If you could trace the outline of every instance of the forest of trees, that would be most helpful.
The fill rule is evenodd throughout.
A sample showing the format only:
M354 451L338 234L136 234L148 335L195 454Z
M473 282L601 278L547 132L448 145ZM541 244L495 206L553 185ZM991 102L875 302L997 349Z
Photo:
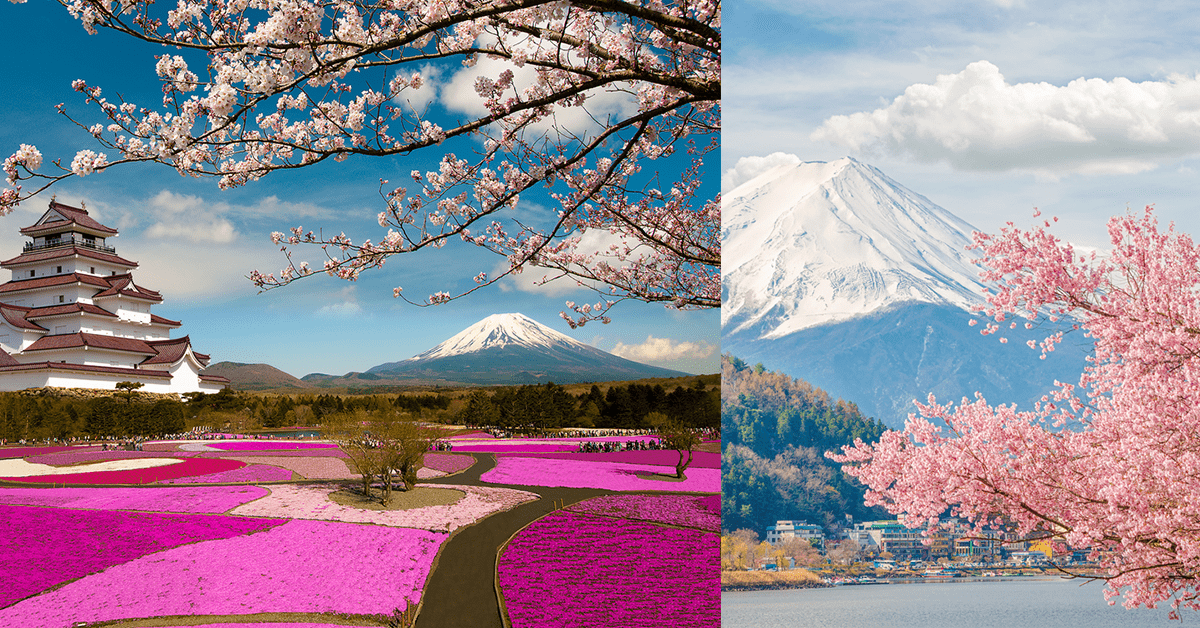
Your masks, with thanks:
M573 394L556 384L477 390L464 395L462 391L415 394L333 395L270 395L225 390L214 394L190 393L181 400L137 392L96 393L85 398L70 394L14 392L0 393L0 439L8 442L62 440L82 437L137 438L181 433L197 426L242 431L289 426L316 426L338 417L359 412L395 414L425 421L499 427L516 431L564 427L651 428L646 416L657 412L687 427L715 430L720 424L719 386L705 387L700 379L667 392L662 385L632 384L610 386L606 392L594 384L588 392Z
M778 520L802 520L827 526L849 514L858 519L885 518L884 511L863 506L863 487L823 455L857 439L874 443L886 428L880 421L863 417L853 403L830 399L828 394L808 383L766 370L761 364L751 367L738 358L726 355L722 360L721 424L723 437L722 470L722 527L726 530L749 529L760 533Z
M493 392L477 391L471 394L457 420L469 426L494 426L516 430L535 430L557 427L589 427L615 429L649 429L653 427L647 417L652 413L659 413L687 427L701 429L716 429L719 424L719 386L707 388L697 380L690 386L678 386L669 394L662 385L632 384L610 387L605 393L595 384L587 393L572 395L561 386L553 384L501 388Z

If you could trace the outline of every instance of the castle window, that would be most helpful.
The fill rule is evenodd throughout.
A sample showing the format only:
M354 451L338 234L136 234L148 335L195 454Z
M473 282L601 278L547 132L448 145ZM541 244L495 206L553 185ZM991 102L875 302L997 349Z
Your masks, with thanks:
M62 270L62 266L57 266L56 268L56 272L57 274L61 274L63 272Z
M95 268L96 267L90 267L90 272L91 274L95 274L96 273Z
M65 302L65 298L64 295L58 295L58 301L59 303L63 303Z
M36 270L33 270L28 271L30 272L29 276L34 278Z

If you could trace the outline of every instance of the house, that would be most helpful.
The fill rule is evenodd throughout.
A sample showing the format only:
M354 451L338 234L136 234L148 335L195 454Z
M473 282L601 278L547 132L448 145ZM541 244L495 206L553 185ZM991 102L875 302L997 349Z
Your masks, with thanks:
M202 374L210 356L193 351L189 336L171 340L170 333L182 324L150 312L163 298L160 293L134 283L132 272L139 264L122 257L106 242L118 232L94 220L84 208L74 208L52 200L48 210L36 223L20 230L29 239L18 256L0 262L0 267L11 271L12 279L0 286L0 390L9 391L40 387L115 389L117 382L130 381L143 384L142 391L158 393L217 392L230 383L227 378Z

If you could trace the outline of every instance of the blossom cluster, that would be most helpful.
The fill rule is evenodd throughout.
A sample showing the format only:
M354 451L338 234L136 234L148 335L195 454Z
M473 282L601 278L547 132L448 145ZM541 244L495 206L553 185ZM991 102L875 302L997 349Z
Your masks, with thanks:
M57 626L166 615L242 615L268 612L373 614L388 614L408 601L419 602L435 554L448 535L419 530L305 520L263 523L252 519L219 516L247 527L277 526L262 532L184 545L126 562L0 610L0 627ZM89 546L77 532L55 551L64 554L63 547ZM370 582L371 586L330 586L330 583L355 583Z
M6 531L0 540L0 580L6 584L0 588L0 606L6 606L56 584L91 574L164 549L210 539L227 539L267 529L281 523L277 521L210 515L185 515L119 512L0 505L0 527ZM66 620L39 620L37 613L28 613L23 606L30 604L39 605L40 596L0 610L0 627L71 625ZM76 599L71 606L82 604L82 613L93 601ZM145 593L150 587L132 587Z
M718 534L664 527L636 521L619 521L567 511L557 511L535 522L516 534L502 550L497 565L498 581L513 628L544 628L632 626L644 624L651 617L656 625L707 628L720 625L719 554Z

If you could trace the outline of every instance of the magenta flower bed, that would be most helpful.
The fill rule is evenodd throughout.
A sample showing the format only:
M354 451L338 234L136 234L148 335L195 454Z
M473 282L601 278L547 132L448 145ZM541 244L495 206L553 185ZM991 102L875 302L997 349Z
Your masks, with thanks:
M506 453L500 453L501 456L521 455L527 457L564 459L603 462L614 462L674 467L679 458L678 452L671 450L646 450L636 451L581 453L542 452L522 454ZM708 452L693 452L692 461L688 468L698 468L721 469L721 464L720 454Z
M424 458L424 467L446 473L454 473L468 469L474 464L475 460L472 456L450 454L444 453L427 453Z
M641 522L619 521L559 510L530 525L515 536L502 551L498 563L498 578L507 611L514 628L561 628L659 625L672 627L715 628L720 625L719 536L714 533L668 528Z
M676 526L695 528L713 532L721 532L721 519L719 509L719 495L708 496L668 495L611 495L587 499L567 507L569 511L633 520L637 520ZM718 504L715 509L711 508L712 501Z
M280 521L211 515L182 515L76 510L0 505L0 550L0 606L8 605L57 584L111 567L159 551L198 541L236 537L279 525ZM60 621L41 621L15 613L11 607L0 612L7 626L57 626L70 624ZM75 604L91 604L90 600L80 600ZM152 583L134 587L143 589Z
M119 471L100 471L88 473L64 474L0 479L5 480L30 483L119 484L144 484L193 475L203 475L223 472L245 466L245 462L234 460L194 458L184 458L182 463L142 469Z
M181 546L133 560L0 610L0 627L69 626L76 622L98 622L167 615L237 615L270 612L376 614L419 601L436 552L448 535L419 530L321 521L294 520L261 533ZM72 547L91 547L74 541Z
M53 453L27 458L27 462L60 466L91 462L113 460L152 458L171 458L194 457L197 454L186 452L178 452L164 457L163 452L147 451L132 451L116 450L104 451L98 448L91 448L86 450L78 450Z
M260 441L243 441L241 442L217 442L205 443L210 447L218 450L229 451L270 450L295 450L318 449L330 449L337 448L337 444L325 443L298 442Z
M671 481L639 478L637 474L655 473L673 475L674 467L559 459L509 456L499 456L495 467L481 476L482 481L496 484L583 488L593 488L620 491L709 492L720 492L720 469L690 468L686 471L684 481Z
M269 491L263 487L248 486L244 487L167 487L123 488L100 487L40 488L0 488L0 503L18 505L62 507L66 508L100 510L123 510L198 514L203 513L218 514L268 495Z
M377 628L377 626L336 624L318 623L281 623L270 622L266 623L221 623L213 624L209 623L201 624L189 624L185 625L175 624L176 628Z
M294 477L291 470L272 465L260 464L249 464L245 467L224 472L198 476L193 476L164 480L161 484L208 484L250 482L270 482L289 481Z
M491 452L567 452L576 451L579 447L577 441L556 443L540 441L536 442L514 442L502 440L491 442L452 443L452 452L472 452L476 453Z
M18 458L55 452L71 450L80 450L87 449L87 447L54 446L48 447L21 447L0 449L0 459L14 458Z

